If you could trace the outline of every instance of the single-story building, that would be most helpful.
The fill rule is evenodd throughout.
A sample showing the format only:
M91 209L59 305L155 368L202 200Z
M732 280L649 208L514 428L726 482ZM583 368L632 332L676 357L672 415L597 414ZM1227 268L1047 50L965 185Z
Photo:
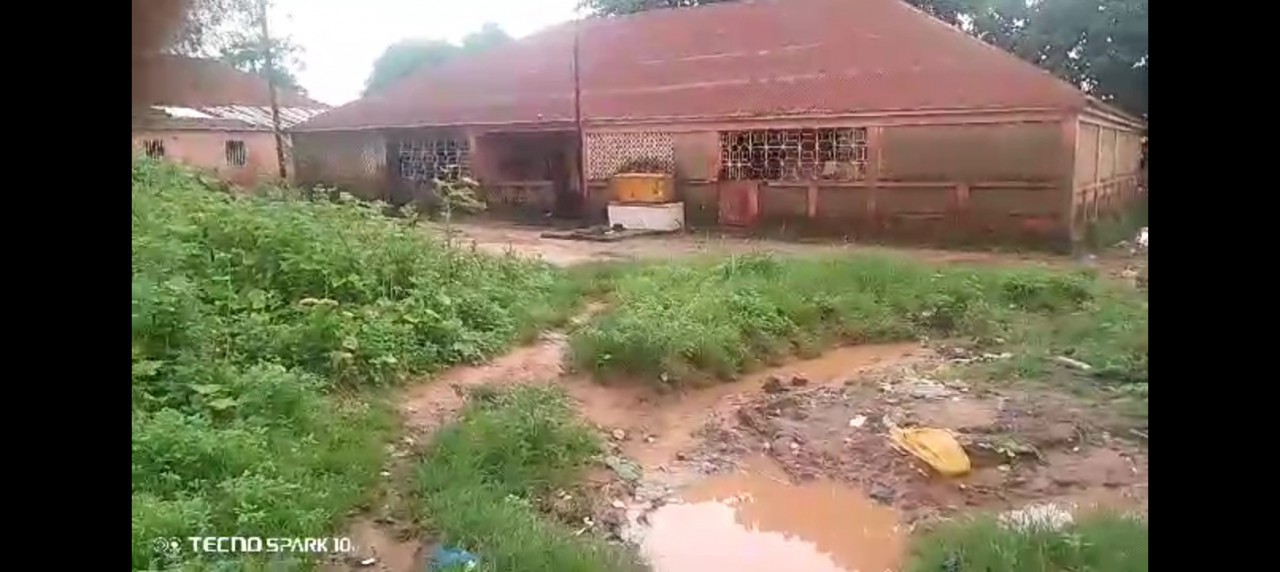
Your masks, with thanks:
M141 100L133 104L132 138L135 152L209 169L230 182L248 186L265 179L279 179L279 171L268 84L263 77L240 71L221 61L165 55L159 55L146 62L152 69L145 90L135 90ZM326 105L312 100L293 90L279 89L278 106L282 129L287 129L328 109ZM286 169L292 169L288 134L285 134Z
M589 217L599 217L610 198L606 180L636 163L673 173L689 225L777 226L855 236L902 236L910 239L1023 238L1065 244L1082 236L1088 222L1136 197L1143 123L1040 69L897 0L755 0L662 10L562 24L500 47L412 76L387 92L338 107L295 128L300 182L336 184L370 197L402 202L426 179L469 175L481 182L492 211L538 213L584 206Z

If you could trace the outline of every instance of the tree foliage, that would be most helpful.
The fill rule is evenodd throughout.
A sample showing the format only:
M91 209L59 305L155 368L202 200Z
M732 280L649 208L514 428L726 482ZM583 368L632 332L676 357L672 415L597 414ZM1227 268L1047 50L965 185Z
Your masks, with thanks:
M1105 101L1110 101L1131 112L1146 115L1148 102L1148 0L906 0L911 4L940 19L958 26L981 39L1015 54L1053 73ZM596 14L604 16L628 14L654 9L696 6L734 0L583 0L581 5Z
M259 36L248 34L241 34L220 49L219 59L241 71L266 76L266 54ZM301 93L305 92L294 72L303 66L301 59L302 49L287 37L272 37L270 47L274 57L274 65L272 69L276 85L283 89L289 89Z
M182 24L168 49L173 53L194 57L213 57L223 61L242 71L265 76L266 52L262 43L260 23L260 0L191 0ZM302 67L302 49L288 37L274 33L269 45L274 55L274 79L281 88L303 91L295 73Z
M417 39L407 39L392 43L374 62L370 75L366 81L364 95L367 96L381 92L420 69L428 69L444 63L460 55L480 52L509 41L511 37L497 25L491 22L483 25L478 31L467 34L459 45L441 40Z
M250 30L257 30L258 0L190 0L186 15L169 48L174 53L195 57L216 55L225 47L235 42Z
M461 47L464 52L469 52L473 53L482 51L501 44L511 41L511 36L504 31L496 24L492 22L486 22L478 31L467 34L461 41Z
M434 40L406 39L393 43L374 61L372 70L366 82L364 95L371 95L383 91L391 85L408 76L418 69L437 66L454 57L460 52L460 47L447 41Z

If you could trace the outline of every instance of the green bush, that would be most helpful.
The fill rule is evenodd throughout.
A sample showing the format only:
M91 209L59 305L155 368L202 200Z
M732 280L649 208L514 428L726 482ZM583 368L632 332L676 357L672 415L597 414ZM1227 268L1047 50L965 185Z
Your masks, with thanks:
M911 562L908 568L911 572L1048 572L1071 571L1114 572L1145 572L1148 568L1148 528L1145 520L1110 514L1098 514L1058 531L1045 530L1021 531L1011 530L988 518L952 523L922 535L914 541Z
M463 547L477 554L481 562L480 570L538 572L621 572L642 569L630 553L587 536L574 536L571 530L542 516L534 507L534 500L575 482L592 457L600 452L600 445L590 430L575 421L563 394L556 389L527 387L470 401L457 423L438 432L419 471L423 511L448 545Z
M1073 355L1098 367L1104 375L1128 382L1146 383L1147 312L1145 299L1117 291L1088 275L1031 270L1006 270L950 267L940 268L880 257L801 258L780 260L761 254L728 258L650 265L608 276L614 302L609 311L575 334L571 346L578 366L605 375L640 376L675 383L712 377L729 378L750 369L795 355L811 355L835 343L888 342L930 337L963 336L1004 340L1028 357L1043 358L1055 353Z
M346 512L363 502L382 465L383 446L395 424L383 406L362 396L361 388L389 385L409 374L428 372L453 364L479 361L568 316L575 289L548 265L448 249L404 222L383 217L375 206L348 200L307 202L286 191L236 198L185 169L138 159L133 167L132 222L133 567L137 569L199 563L193 554L163 557L152 548L155 539L192 536L324 536L336 533Z

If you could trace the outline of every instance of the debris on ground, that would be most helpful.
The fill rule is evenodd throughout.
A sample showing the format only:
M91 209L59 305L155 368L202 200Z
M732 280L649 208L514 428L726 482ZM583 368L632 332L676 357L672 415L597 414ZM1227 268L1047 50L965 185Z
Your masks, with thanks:
M478 566L479 560L475 555L463 549L439 546L434 551L428 568L429 572L440 572L462 570L472 570Z
M619 477L628 482L635 482L640 480L643 474L642 470L638 464L631 460L618 455L608 455L603 459L604 464L616 473Z
M1073 517L1070 508L1060 507L1052 503L1034 504L1018 510L1009 511L1001 514L998 519L1001 526L1015 531L1031 533L1059 531L1073 523Z
M563 231L546 231L540 234L541 238L598 242L613 242L633 238L666 234L670 234L678 231L670 231L647 229L626 229L618 225L611 226L603 225L598 225L590 227Z
M1065 356L1055 356L1053 359L1055 362L1070 368L1082 371L1091 371L1094 367L1087 363Z
M952 397L958 392L937 381L926 379L915 378L917 379L909 379L902 383L895 386L891 386L891 390L896 392L905 394L916 399L939 399Z
M618 428L620 429L614 429L611 433L612 438L617 441L625 441L627 436L625 430Z
M1114 248L1121 250L1127 250L1130 256L1134 256L1140 253L1146 252L1148 248L1148 227L1143 226L1137 231L1132 239L1119 242L1114 245Z
M909 525L972 510L1006 511L1032 502L1085 503L1145 512L1147 461L1142 438L1120 439L1113 435L1130 435L1137 421L1078 396L1046 388L974 387L952 380L958 359L1008 359L997 353L988 358L981 351L952 350L939 346L901 360L860 371L837 385L814 383L802 389L792 389L789 374L779 376L777 393L762 391L737 403L734 414L716 418L717 428L702 433L702 441L679 455L694 462L683 465L709 474L718 468L702 462L715 456L727 465L750 454L766 454L794 479L827 478L848 483L866 492L874 500L898 510ZM895 428L935 429L948 435L952 444L939 446L968 461L968 470L962 479L939 479L937 472L963 473L963 460L935 472L886 436Z
M770 394L776 394L785 392L786 390L782 377L777 375L773 375L766 381L762 388L765 393Z

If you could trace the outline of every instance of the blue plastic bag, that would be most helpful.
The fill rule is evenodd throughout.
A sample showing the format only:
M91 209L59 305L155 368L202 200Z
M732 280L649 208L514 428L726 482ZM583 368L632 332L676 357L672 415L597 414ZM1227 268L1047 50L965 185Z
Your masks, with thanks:
M428 568L428 572L438 572L474 569L478 564L478 557L463 549L438 546L432 554L431 561Z

